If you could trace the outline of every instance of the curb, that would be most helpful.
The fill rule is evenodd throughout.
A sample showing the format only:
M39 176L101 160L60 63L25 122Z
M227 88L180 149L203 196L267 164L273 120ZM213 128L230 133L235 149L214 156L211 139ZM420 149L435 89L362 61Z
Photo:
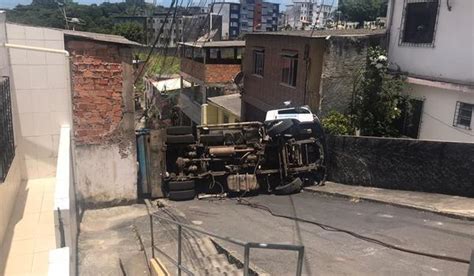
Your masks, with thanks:
M468 216L455 213L447 212L442 211L425 207L409 205L381 200L369 198L354 196L337 192L324 191L316 190L309 188L303 188L303 191L308 192L337 197L349 199L357 199L370 202L382 203L394 206L405 208L428 212L444 216L463 220L468 221L474 221L474 216Z

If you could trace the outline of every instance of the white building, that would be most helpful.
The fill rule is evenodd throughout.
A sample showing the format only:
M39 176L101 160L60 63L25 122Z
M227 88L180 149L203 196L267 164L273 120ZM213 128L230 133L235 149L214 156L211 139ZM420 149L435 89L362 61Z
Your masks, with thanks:
M390 31L389 56L390 60L400 71L408 74L408 86L406 92L416 98L422 100L421 119L418 135L420 139L446 140L451 141L474 142L474 120L473 116L474 100L474 24L472 20L474 13L474 1L458 0L410 0L402 1L390 0L388 13L389 17L388 27Z
M317 27L324 27L330 15L333 8L332 6L323 3L319 3L315 0L293 0L293 4L285 6L287 7L285 14L286 14L286 24L290 26L294 29L311 29L316 26Z

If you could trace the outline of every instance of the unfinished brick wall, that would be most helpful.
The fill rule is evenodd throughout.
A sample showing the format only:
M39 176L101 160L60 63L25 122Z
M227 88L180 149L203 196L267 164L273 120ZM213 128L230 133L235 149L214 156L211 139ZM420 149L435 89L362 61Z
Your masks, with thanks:
M73 101L72 99L73 111L74 137L77 144L100 144L110 139L112 134L117 131L123 115L123 101L122 97L123 83L123 77L122 58L120 54L120 45L89 41L74 40L67 42L67 48L71 54L72 65Z
M181 59L181 70L182 72L206 83L212 84L213 83L223 83L232 82L234 78L241 70L241 64L205 64L185 58Z

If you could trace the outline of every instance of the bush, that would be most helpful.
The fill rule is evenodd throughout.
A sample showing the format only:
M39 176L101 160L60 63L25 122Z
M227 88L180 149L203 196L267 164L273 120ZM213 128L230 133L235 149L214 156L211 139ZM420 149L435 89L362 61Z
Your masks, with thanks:
M326 133L333 135L352 135L354 134L354 130L352 126L351 125L351 121L349 116L343 114L336 111L332 111L324 118L323 118L321 122Z

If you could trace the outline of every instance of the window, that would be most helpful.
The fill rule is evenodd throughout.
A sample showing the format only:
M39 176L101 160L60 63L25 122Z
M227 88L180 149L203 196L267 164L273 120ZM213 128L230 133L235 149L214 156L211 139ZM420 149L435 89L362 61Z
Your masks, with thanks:
M254 68L253 73L257 75L262 76L264 75L264 50L260 49L258 50L254 50L253 54L254 60Z
M295 87L296 85L297 73L298 57L297 53L291 52L286 52L288 53L283 53L281 58L282 68L282 77L281 82L288 85Z
M472 104L461 102L457 102L454 120L454 126L463 128L467 129L471 129L472 115L474 107L474 104Z
M427 45L432 46L434 41L439 2L438 0L406 0L401 36L401 44Z
M224 114L223 119L223 123L229 123L229 116L226 114Z

